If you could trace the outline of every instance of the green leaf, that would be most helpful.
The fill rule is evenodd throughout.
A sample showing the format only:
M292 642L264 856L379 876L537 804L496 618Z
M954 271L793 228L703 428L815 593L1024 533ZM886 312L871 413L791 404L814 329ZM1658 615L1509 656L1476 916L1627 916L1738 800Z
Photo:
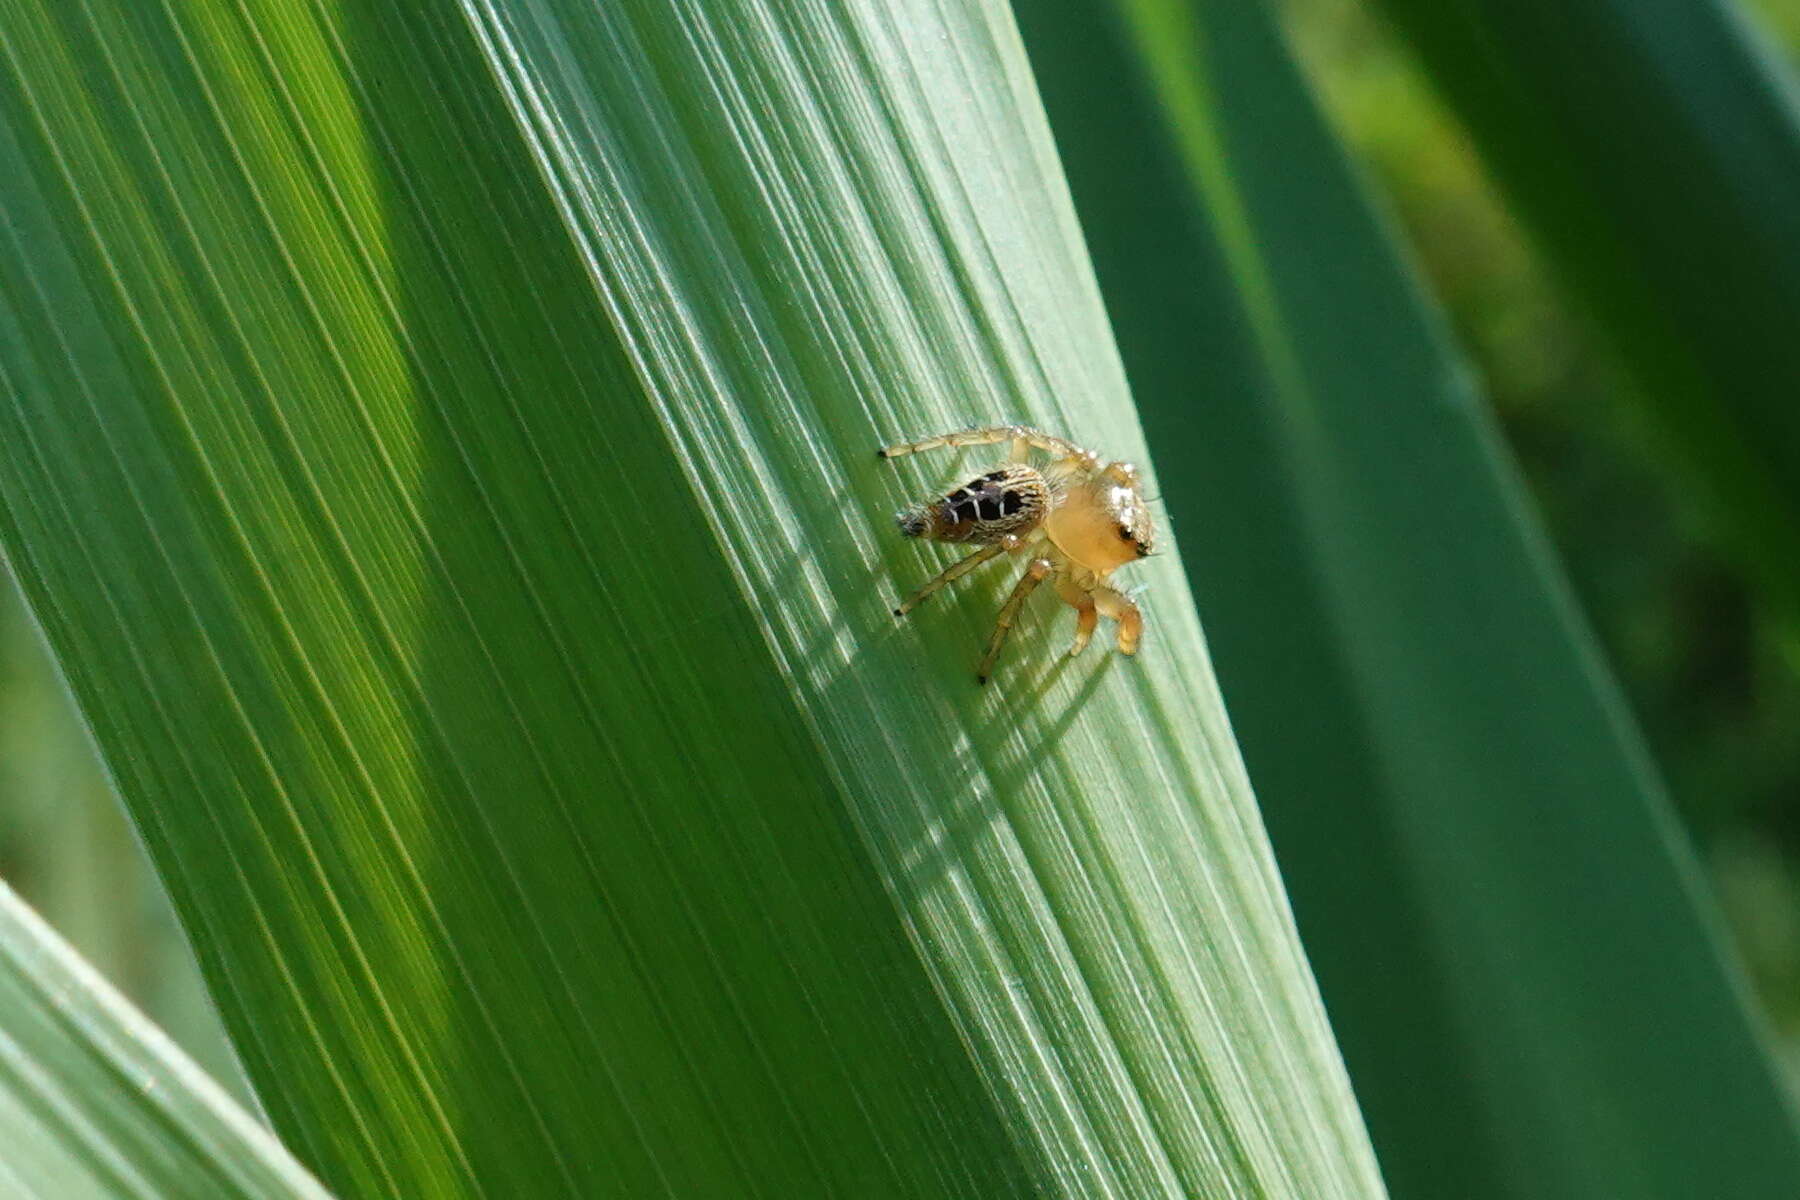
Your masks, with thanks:
M354 1195L1379 1195L1381 1186L1293 931L1174 553L1143 563L1152 633L1138 659L1063 656L1071 621L1043 596L987 690L970 676L1006 578L939 599L900 626L888 609L942 560L898 538L890 513L951 463L876 462L876 444L1007 416L1141 458L1143 446L1010 19L998 6L594 3L85 5L1 2L0 171L8 223L0 250L0 532L176 900L273 1122L327 1179Z
M7 884L48 924L239 1104L254 1105L253 1094L198 972L192 948L146 858L143 847L80 722L4 556L0 554L0 859Z
M10 1196L53 1196L61 1200L124 1197L302 1197L325 1200L326 1193L272 1136L94 971L5 885L0 882L0 1190Z
M1567 280L1613 338L1637 384L1623 404L1685 480L1728 546L1793 628L1800 628L1800 345L1793 332L1800 307L1800 84L1732 0L1382 0L1381 6L1408 36L1493 171Z
M1400 1197L1758 1197L1800 1194L1800 1147L1790 1109L1650 762L1550 556L1476 390L1357 187L1262 6L1147 1L1024 9L1025 31L1162 477L1233 715L1304 936L1390 1187Z

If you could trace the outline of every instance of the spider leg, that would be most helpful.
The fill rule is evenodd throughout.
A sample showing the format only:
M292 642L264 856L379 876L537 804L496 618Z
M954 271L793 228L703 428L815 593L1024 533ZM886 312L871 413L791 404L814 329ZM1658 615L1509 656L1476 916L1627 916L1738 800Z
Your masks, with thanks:
M1127 655L1135 654L1141 639L1143 620L1141 612L1135 602L1125 595L1110 587L1095 589L1094 598L1100 612L1118 623L1117 644L1120 652Z
M1012 443L1012 457L1022 462L1027 448L1034 448L1059 458L1078 458L1088 461L1097 461L1097 456L1067 440L1024 425L1005 425L971 429L941 434L915 441L895 444L877 450L877 456L886 459L942 448Z
M1059 459L1043 471L1046 478L1055 485L1094 470L1098 461L1096 456L1090 452L1077 449L1075 453Z
M1098 610L1089 588L1080 585L1066 572L1057 578L1056 585L1059 596L1077 611L1076 635L1069 651L1071 657L1078 655L1086 648L1098 624Z
M977 678L979 683L986 684L1009 631L1015 620L1018 612L1032 591L1053 569L1052 561L1044 558L1033 559L999 613L994 631L978 670Z
M1017 544L1016 538L1011 546L1004 542L986 546L953 564L934 577L905 600L894 612L895 617L903 616L936 591L991 559L1007 551Z
M1135 488L1140 485L1140 474L1136 466L1129 462L1115 461L1107 464L1101 473L1104 477L1124 486Z
M1098 624L1098 609L1090 598L1076 607L1078 612L1075 637L1068 654L1072 657L1079 655L1087 646Z

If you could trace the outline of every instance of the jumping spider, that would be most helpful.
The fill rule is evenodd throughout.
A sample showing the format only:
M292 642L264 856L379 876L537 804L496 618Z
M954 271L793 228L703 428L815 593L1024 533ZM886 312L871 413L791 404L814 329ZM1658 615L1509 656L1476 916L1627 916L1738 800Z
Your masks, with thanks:
M1053 576L1058 594L1079 613L1071 655L1079 654L1087 645L1102 614L1117 621L1119 652L1134 655L1142 632L1142 615L1130 598L1107 584L1114 569L1151 553L1154 531L1135 467L1125 462L1104 463L1096 453L1030 427L1007 425L946 434L878 449L878 457L887 459L939 448L1010 443L1008 462L935 499L900 512L895 519L903 535L982 547L941 572L901 604L894 614L901 617L940 588L1002 554L1030 550L1030 563L1003 607L978 670L978 681L985 684L1020 608L1038 584ZM1054 459L1042 469L1028 463L1033 449Z

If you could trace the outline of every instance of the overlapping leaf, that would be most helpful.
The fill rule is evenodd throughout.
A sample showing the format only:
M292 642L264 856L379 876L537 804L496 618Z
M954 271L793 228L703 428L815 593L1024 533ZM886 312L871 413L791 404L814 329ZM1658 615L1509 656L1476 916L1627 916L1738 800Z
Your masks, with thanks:
M1026 10L1025 29L1147 428L1163 455L1166 505L1181 529L1226 694L1315 968L1393 1194L1408 1197L1762 1197L1800 1192L1800 1148L1790 1108L1651 766L1545 546L1477 393L1365 202L1261 6L1145 0Z
M4 885L0 884L0 1140L0 1188L7 1196L105 1200L176 1196L327 1200L326 1192L269 1134L94 972Z

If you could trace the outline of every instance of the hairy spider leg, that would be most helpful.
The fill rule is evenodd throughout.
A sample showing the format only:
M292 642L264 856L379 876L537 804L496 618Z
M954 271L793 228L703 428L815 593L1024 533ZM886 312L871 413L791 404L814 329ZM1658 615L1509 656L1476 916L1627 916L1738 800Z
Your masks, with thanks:
M1089 643L1098 623L1098 608L1091 599L1084 598L1083 602L1077 605L1077 620L1075 637L1069 651L1071 657L1079 655Z
M1077 451L1077 453L1059 459L1044 470L1043 474L1054 487L1061 486L1067 481L1094 469L1097 459L1087 451Z
M988 445L1011 442L1013 461L1023 461L1027 448L1035 448L1058 458L1077 459L1087 463L1097 463L1097 455L1065 439L1023 425L1006 425L965 430L938 435L912 442L896 444L879 449L876 454L882 458L893 458L941 448Z
M1065 573L1056 577L1056 589L1061 599L1077 611L1077 618L1075 636L1069 651L1071 657L1078 655L1085 649L1098 625L1099 613L1090 592Z
M905 615L931 594L995 557L1018 545L1015 539L1011 546L1004 542L988 545L951 565L921 587L894 610L894 616L900 617Z
M1140 476L1136 466L1128 462L1116 461L1107 464L1100 474L1114 482L1134 489L1138 487L1140 482Z
M998 615L995 628L977 674L978 682L983 684L987 682L1001 649L1021 607L1034 589L1053 569L1053 563L1047 558L1037 558L1032 561Z
M1143 623L1142 614L1136 603L1124 594L1111 587L1099 587L1093 591L1094 600L1100 612L1116 621L1118 626L1117 645L1120 652L1126 655L1132 655L1136 653L1141 638Z

